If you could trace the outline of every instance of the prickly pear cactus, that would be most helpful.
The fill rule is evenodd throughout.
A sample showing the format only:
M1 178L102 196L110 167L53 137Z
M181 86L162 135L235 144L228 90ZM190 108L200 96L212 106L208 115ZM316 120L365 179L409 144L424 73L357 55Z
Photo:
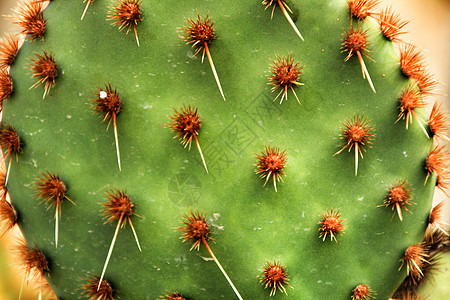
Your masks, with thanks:
M375 1L312 1L300 0L278 1L138 1L31 1L16 15L16 23L26 22L22 15L36 10L42 20L29 28L44 28L39 36L24 29L22 36L25 40L13 62L5 63L1 79L3 115L1 136L6 165L6 186L27 243L41 251L49 264L36 273L43 274L57 297L64 299L119 297L123 299L262 299L275 298L306 299L389 299L408 273L421 277L421 266L426 260L421 247L436 184L446 191L445 154L441 153L437 164L426 163L430 151L440 143L445 122L426 117L423 98L431 95L437 82L421 66L420 52L401 40L401 24L386 13L380 15ZM29 276L34 266L24 269Z

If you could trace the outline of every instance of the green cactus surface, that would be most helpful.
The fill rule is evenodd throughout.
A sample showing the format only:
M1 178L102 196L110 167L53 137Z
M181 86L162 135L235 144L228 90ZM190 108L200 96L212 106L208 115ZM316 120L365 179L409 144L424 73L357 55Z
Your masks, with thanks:
M356 54L345 61L348 53L342 49L343 35L352 26L346 0L311 1L289 0L290 15L304 38L300 39L286 19L276 1L267 10L261 1L214 0L204 1L141 1L142 21L137 23L138 47L133 26L119 30L109 15L115 1L100 0L92 2L81 20L86 4L79 0L54 0L43 12L47 24L43 40L25 41L10 70L14 92L3 104L3 123L13 126L21 138L22 152L13 155L7 187L28 245L37 245L47 258L50 271L44 276L59 299L82 299L84 279L91 275L100 276L118 221L107 222L103 211L108 191L125 191L135 206L130 218L141 246L140 252L129 222L119 231L105 276L121 299L157 299L171 292L178 292L188 299L237 299L236 295L201 242L199 252L182 239L184 215L195 212L205 215L211 230L209 245L244 299L268 299L272 289L260 282L266 262L278 262L285 267L290 282L284 285L287 295L278 290L273 299L350 299L354 288L361 283L369 286L375 299L389 299L406 276L406 264L399 270L405 249L423 240L437 176L433 173L426 182L425 159L434 145L415 120L405 129L405 120L399 119L399 97L403 89L414 82L401 73L398 47L384 37L373 18L351 21L354 27L360 26L367 31L369 43L364 61L377 93L373 92L365 78ZM208 60L184 39L188 18L196 20L197 14L202 18L210 16L217 38L208 45L226 100L222 98ZM197 137L207 166L206 172L194 139L190 150L182 145L170 126L175 111L190 106L198 110L202 126ZM280 90L270 91L271 66L278 57L289 57L301 66L300 85L293 87L301 105L289 87L287 99L275 98ZM62 198L57 248L55 244L55 204L51 207L39 197L36 182L47 172L58 175L67 188L66 195L74 204ZM355 177L355 149L339 151L348 143L340 136L346 123L359 116L370 122L373 135L358 160L358 173ZM286 166L275 190L271 176L267 182L256 173L257 157L268 145L286 153ZM53 54L59 73L43 99L46 82L31 88L37 81L30 67L37 54ZM123 104L113 121L96 114L92 103L108 85L118 93ZM383 205L390 187L402 181L410 190L412 204L402 209L403 221L392 206ZM332 210L339 213L344 227L335 240L319 238L322 215ZM117 128L121 167L119 171L113 125ZM416 112L427 130L427 116L421 107Z

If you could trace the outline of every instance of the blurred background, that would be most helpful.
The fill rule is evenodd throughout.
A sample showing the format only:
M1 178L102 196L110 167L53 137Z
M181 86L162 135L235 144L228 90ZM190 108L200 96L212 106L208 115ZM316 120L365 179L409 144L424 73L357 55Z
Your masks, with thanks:
M404 35L403 39L413 43L424 51L429 69L441 83L439 87L439 92L443 96L435 96L431 101L443 101L448 113L450 110L449 95L450 73L450 0L382 0L380 7L392 6L395 11L399 13L402 19L411 21L405 29L408 33ZM16 232L12 230L0 240L0 300L8 300L17 299L22 282L22 277L18 275L17 269L9 263L11 259L8 249L8 243L15 238ZM442 271L436 281L437 290L432 286L426 288L424 292L431 300L443 300L450 299L450 259L444 259ZM6 16L14 14L13 10L21 0L0 0L0 38L7 33L17 31L17 27L11 23L11 19ZM440 191L435 193L435 204L445 200L444 208L446 215L447 223L450 223L450 208L449 199L445 199ZM25 287L22 299L24 300L37 298L36 294ZM427 105L427 116L431 109L432 105Z

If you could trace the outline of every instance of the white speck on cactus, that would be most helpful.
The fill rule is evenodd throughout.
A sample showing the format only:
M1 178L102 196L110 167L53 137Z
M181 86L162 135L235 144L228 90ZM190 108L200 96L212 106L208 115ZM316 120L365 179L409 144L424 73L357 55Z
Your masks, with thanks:
M100 91L100 94L99 95L101 99L105 99L107 97L107 93L104 91Z

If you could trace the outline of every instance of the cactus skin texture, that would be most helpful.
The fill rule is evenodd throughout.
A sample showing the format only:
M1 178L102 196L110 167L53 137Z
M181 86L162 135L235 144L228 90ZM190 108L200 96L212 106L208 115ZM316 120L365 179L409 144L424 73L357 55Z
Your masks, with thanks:
M50 263L45 278L59 299L76 299L88 295L82 286L100 276L117 222L105 222L102 204L110 190L125 190L134 205L131 217L142 251L138 249L132 229L129 225L120 228L104 277L120 299L155 299L179 294L189 299L235 299L236 295L202 243L198 251L180 239L183 216L192 211L206 216L210 231L209 245L244 299L288 298L293 299L351 299L355 288L362 283L370 288L370 295L379 299L389 299L407 275L406 266L399 270L406 249L421 242L425 232L437 176L433 173L427 177L425 161L436 140L427 137L415 120L406 130L404 120L398 121L399 96L413 81L400 71L398 47L383 37L375 19L351 22L367 31L371 61L365 57L365 64L376 89L375 94L361 74L361 67L356 55L345 61L347 53L342 53L343 33L351 27L347 2L343 0L318 1L300 0L285 1L305 41L300 40L276 4L272 19L270 6L266 11L260 1L173 1L141 1L142 19L135 26L140 45L135 42L134 29L119 31L108 14L115 2L103 0L93 1L80 21L86 3L80 0L54 0L43 12L47 25L43 40L25 41L10 69L14 91L3 103L3 123L14 127L21 139L22 151L12 160L7 188L13 205L18 213L20 227L29 245L37 245ZM227 101L222 98L208 62L182 38L187 18L195 19L198 14L213 19L216 38L208 46ZM175 139L170 124L174 109L179 111L183 105L197 108L202 123L197 135L208 169L207 173L197 149L188 150ZM74 204L62 202L59 217L59 239L56 248L54 210L42 205L34 187L39 175L48 172L58 175L65 184L67 196ZM279 91L271 91L271 66L276 58L290 55L302 66L298 85L292 86L301 104L297 102L290 87L283 102L273 101ZM347 142L340 137L347 121L358 116L370 120L371 140L362 149L363 160L354 148L337 153ZM285 152L283 175L273 188L271 176L267 185L256 172L257 156L268 146ZM53 54L59 73L49 90L42 84L30 89L37 82L30 70L31 60L45 52ZM95 113L91 102L104 96L100 89L109 84L120 96L123 106L110 125ZM406 180L412 201L399 219L395 209L384 205L390 187ZM323 215L328 212L339 212L341 225L335 241L319 231ZM265 266L272 262L283 266L289 284L269 284L261 278ZM118 141L120 145L121 171L117 161ZM420 107L415 111L426 120L424 109ZM357 177L355 173L355 154L359 156Z

